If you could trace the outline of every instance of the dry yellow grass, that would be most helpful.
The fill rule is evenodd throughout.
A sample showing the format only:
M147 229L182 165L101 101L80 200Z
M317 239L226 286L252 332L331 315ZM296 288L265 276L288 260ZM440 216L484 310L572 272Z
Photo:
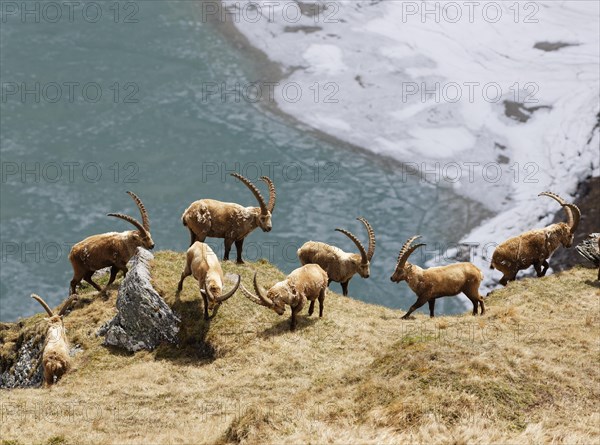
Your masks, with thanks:
M189 278L178 301L174 295L184 262L184 253L158 252L153 266L154 286L183 319L180 346L163 345L155 351L131 355L101 346L102 339L94 336L99 326L114 314L116 286L105 301L89 288L66 321L70 339L85 349L74 358L74 370L51 389L22 389L0 392L2 406L0 429L1 444L36 443L44 444L295 443L429 443L451 444L484 443L539 443L590 444L600 442L600 315L600 295L593 270L576 269L550 277L517 281L487 298L485 317L467 315L430 318L421 313L412 321L399 320L404 312L368 305L328 291L323 319L301 315L297 332L289 332L289 309L284 318L252 303L239 294L224 303L215 319L205 324L196 283ZM18 334L44 331L41 314L1 330L0 360L7 359ZM224 272L242 274L243 282L250 286L254 268L260 269L261 282L268 286L284 276L267 262L239 266L226 262Z

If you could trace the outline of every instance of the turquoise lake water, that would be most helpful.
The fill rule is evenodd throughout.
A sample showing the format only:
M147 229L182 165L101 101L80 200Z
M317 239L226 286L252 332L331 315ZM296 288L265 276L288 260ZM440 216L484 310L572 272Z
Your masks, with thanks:
M139 218L137 210L125 190L135 191L143 200L149 212L156 249L186 250L190 239L179 218L190 202L206 197L256 206L252 193L227 173L238 170L252 179L269 173L276 183L278 198L270 234L257 230L247 238L244 252L247 259L268 258L288 273L299 265L294 252L308 239L330 242L348 251L356 249L350 240L333 229L346 227L367 243L366 233L355 217L366 216L377 233L377 247L369 280L356 277L349 283L351 297L396 308L407 308L416 300L406 284L396 285L389 281L399 249L407 237L420 232L428 244L428 251L413 258L421 264L439 248L457 240L481 219L482 209L442 187L432 186L403 171L399 165L325 138L251 97L208 93L270 79L264 59L232 37L229 29L200 20L197 2L171 1L127 3L95 2L103 15L94 23L81 17L82 11L76 8L73 18L52 23L52 10L38 20L3 14L0 32L0 73L2 88L0 149L2 165L0 213L2 253L0 277L0 319L5 322L40 311L39 305L28 297L33 292L40 294L53 306L66 297L72 270L67 257L70 245L92 234L132 229L127 223L105 216L110 212L124 212ZM464 310L451 298L437 311L450 313ZM208 239L215 250L222 253L222 240ZM97 18L96 10L89 10L87 18Z

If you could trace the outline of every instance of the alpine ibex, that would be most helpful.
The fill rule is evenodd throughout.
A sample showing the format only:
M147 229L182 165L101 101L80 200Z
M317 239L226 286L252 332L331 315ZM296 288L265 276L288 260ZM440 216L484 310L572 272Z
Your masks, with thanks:
M176 291L181 292L185 278L191 275L198 281L200 290L204 303L204 319L209 320L209 308L215 316L218 308L224 301L233 296L239 286L241 278L239 275L235 286L227 293L222 295L224 284L224 278L222 269L217 257L213 251L207 244L197 241L187 250L186 257L186 264Z
M285 280L277 283L270 288L265 295L257 283L257 272L254 276L254 287L256 295L251 294L242 284L241 289L243 294L249 299L255 303L271 309L279 315L283 315L285 311L285 305L289 305L292 311L290 328L293 332L296 328L296 316L302 309L308 300L310 301L309 316L313 314L314 310L315 300L318 299L319 303L319 317L323 317L323 311L324 301L328 280L327 274L319 265L313 264L309 264L296 269L289 274Z
M235 203L228 203L210 199L202 199L191 204L184 212L182 216L182 224L188 228L191 238L190 246L196 241L203 241L208 237L224 238L224 261L228 260L232 244L235 242L238 263L243 263L242 254L244 239L255 229L259 227L265 232L270 232L272 228L271 216L274 209L276 197L275 186L269 177L263 175L260 179L268 185L269 191L269 202L266 203L257 187L245 177L237 173L230 173L248 187L259 203L259 207L244 207Z
M308 241L298 249L297 254L301 264L318 264L328 273L328 286L332 281L341 283L343 293L344 297L348 295L348 284L353 275L357 273L363 278L368 278L370 275L370 262L374 254L376 241L374 232L367 220L361 217L356 219L362 222L367 230L369 239L369 246L367 251L357 237L347 230L336 228L335 230L344 234L350 238L355 244L359 250L360 254L350 253L345 252L339 248L322 242Z
M71 295L62 306L57 315L50 308L42 298L35 294L30 296L40 303L47 313L49 317L45 319L48 324L42 355L42 362L44 374L44 381L47 385L51 385L60 379L70 368L70 362L69 345L63 321L63 316L77 295Z
M550 192L542 192L537 196L547 196L557 201L563 208L567 217L567 222L562 222L550 225L542 229L534 229L508 239L496 247L492 257L490 268L498 270L504 274L499 283L506 286L508 282L516 279L518 271L526 269L533 265L538 277L544 276L549 266L548 260L561 244L567 248L571 247L581 215L579 208L572 204L568 204L559 196Z
M127 215L116 213L111 213L107 215L126 220L138 229L134 231L112 232L91 236L74 245L69 253L69 257L74 273L70 285L70 293L75 295L77 286L83 279L92 285L98 292L103 290L91 279L94 272L106 267L111 267L110 278L105 289L113 283L119 270L123 272L124 276L127 272L127 263L136 252L137 247L143 247L147 249L154 249L154 243L151 237L149 221L147 212L141 200L133 192L127 191L138 207L142 218L141 224L135 219Z
M406 281L411 289L417 296L417 300L402 318L407 319L411 313L426 303L429 303L430 317L434 317L435 300L440 297L455 296L462 292L473 303L473 315L477 315L479 304L481 307L481 316L485 311L484 300L479 293L479 286L484 277L480 269L468 262L457 263L450 265L430 268L425 270L418 266L412 264L407 261L410 255L418 248L426 245L422 243L414 245L411 244L421 236L419 235L408 239L400 251L397 262L396 268L390 279L394 282Z

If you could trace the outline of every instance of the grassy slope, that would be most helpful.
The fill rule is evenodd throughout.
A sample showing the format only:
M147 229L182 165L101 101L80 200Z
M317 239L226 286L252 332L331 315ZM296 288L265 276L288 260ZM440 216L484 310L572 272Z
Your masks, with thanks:
M387 443L412 442L435 443L598 443L600 439L599 293L594 270L576 269L541 279L524 279L486 299L487 312L484 317L458 316L430 319L419 313L414 321L400 321L402 312L370 305L329 292L325 301L325 318L300 316L298 332L288 333L288 312L283 318L246 300L240 293L226 302L210 325L204 324L196 286L190 277L178 302L174 291L185 259L182 253L158 252L153 266L154 286L183 318L180 347L165 345L155 351L130 355L101 346L102 339L95 336L98 327L115 313L116 286L105 301L89 288L66 321L71 340L85 349L74 358L74 370L53 388L2 391L0 437L7 443L137 444L144 443ZM244 283L251 286L252 271L257 267L265 287L284 277L276 268L264 262L240 266L227 262L225 272L242 274ZM43 331L41 314L0 332L3 342L0 359L7 356L18 333Z

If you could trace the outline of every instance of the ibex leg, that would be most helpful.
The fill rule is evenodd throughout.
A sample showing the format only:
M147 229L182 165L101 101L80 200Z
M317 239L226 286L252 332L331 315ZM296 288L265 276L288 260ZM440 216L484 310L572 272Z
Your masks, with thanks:
M203 298L204 308L204 320L209 320L208 303L208 298L206 294L202 293L201 293Z
M185 268L181 275L177 290L179 292L181 292L183 287L183 283L186 277L191 275L191 269L187 263L186 264Z
M403 319L408 319L409 316L417 309L424 305L428 300L427 298L420 298L410 307L408 311L402 318Z
M290 327L291 331L295 331L297 323L296 317L298 310L296 307L292 308L291 320L291 324Z
M342 282L341 284L343 296L347 296L348 294L348 285L349 281L345 281L347 282Z
M114 281L119 270L116 266L113 265L111 268L109 282L108 280L107 287L111 285Z
M324 303L325 296L326 290L324 289L322 289L318 298L319 300L319 316L321 319L323 315Z
M309 317L310 315L311 317L314 311L315 301L316 300L311 300L308 312Z
M432 299L428 301L429 306L430 316L431 318L435 318L434 317L435 299Z
M89 272L84 275L84 280L86 281L93 286L96 290L101 291L102 291L101 287L96 283L92 280L92 278L93 272Z
M542 263L543 269L541 273L541 276L545 276L546 273L548 268L549 268L549 264L547 260L544 260Z
M533 264L536 271L537 276L540 277L546 276L545 275L549 266L549 264L546 259L541 262L536 262Z
M243 264L244 262L242 258L242 254L244 239L240 239L242 240L236 240L235 243L236 250L237 256L237 263L239 264Z
M224 254L223 261L227 261L229 260L229 256L232 244L233 244L233 240L229 239L225 239L224 242Z

